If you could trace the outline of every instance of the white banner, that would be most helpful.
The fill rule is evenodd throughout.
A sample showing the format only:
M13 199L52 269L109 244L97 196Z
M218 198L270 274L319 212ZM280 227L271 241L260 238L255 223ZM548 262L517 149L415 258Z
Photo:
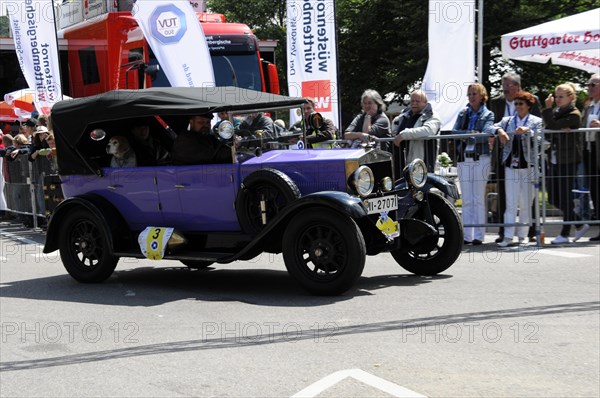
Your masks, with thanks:
M24 76L30 88L35 90L36 94L35 105L40 114L49 114L53 105L62 99L62 91L60 81L59 56L57 45L54 20L53 5L51 0L19 0L17 1L3 1L2 6L6 9L9 19L15 45L16 54Z
M599 8L548 22L515 32L503 35L501 39L503 57L526 61L545 63L551 60L554 64L567 66L588 71L590 73L600 73L600 8Z
M154 0L137 0L133 7L132 12L142 30L145 37L157 58L170 83L174 87L215 87L215 82L211 58L202 28L192 7L188 0L172 0L168 1Z
M442 123L442 130L451 130L458 114L467 104L467 86L475 81L475 0L450 1L446 0L429 0L429 24L428 28L429 58L422 88L426 93L433 108L440 116Z
M287 74L288 78L289 95L293 97L313 97L315 102L315 110L333 121L334 125L339 128L339 118L337 89L336 44L334 5L334 0L287 0L287 44L288 66ZM296 122L299 118L295 111L290 111L290 124Z

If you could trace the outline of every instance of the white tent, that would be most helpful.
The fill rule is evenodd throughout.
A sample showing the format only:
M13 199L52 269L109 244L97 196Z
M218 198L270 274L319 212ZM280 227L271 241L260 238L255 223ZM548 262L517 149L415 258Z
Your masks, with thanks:
M515 32L503 35L501 39L502 53L504 57L518 60L545 63L551 60L555 64L581 69L593 73L600 73L600 8L595 9L545 23Z

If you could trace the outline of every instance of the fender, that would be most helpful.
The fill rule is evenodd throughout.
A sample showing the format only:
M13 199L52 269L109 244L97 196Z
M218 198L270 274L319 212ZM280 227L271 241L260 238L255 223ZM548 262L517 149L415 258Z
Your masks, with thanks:
M256 254L255 247L275 236L282 236L283 230L288 223L290 219L302 209L309 207L326 207L347 215L355 220L368 216L367 211L360 198L348 194L343 192L331 191L320 192L309 194L291 203L280 212L277 217L270 221L262 231L245 247L237 253L230 257L218 260L219 263L227 263L240 259L253 258Z
M128 226L121 215L110 202L100 196L91 194L69 198L60 203L54 211L50 220L47 231L45 245L43 251L45 253L50 253L59 249L58 239L60 232L61 222L65 215L73 209L78 207L82 207L89 211L96 219L104 225L103 229L109 244L108 250L111 254L115 252L114 241L114 236L130 230Z
M451 197L456 200L460 198L460 193L459 195L458 189L455 184L450 182L443 177L432 173L428 173L426 182L424 186L419 190L425 193L432 191L434 194L437 191L439 191L444 195ZM395 181L395 190L407 190L408 188L407 183L404 178Z

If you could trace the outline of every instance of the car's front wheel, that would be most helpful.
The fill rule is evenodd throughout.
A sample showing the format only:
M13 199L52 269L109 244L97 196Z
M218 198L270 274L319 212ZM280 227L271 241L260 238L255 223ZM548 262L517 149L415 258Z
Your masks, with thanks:
M287 270L305 289L314 294L321 295L338 295L352 287L362 273L365 264L366 250L365 241L359 228L353 219L341 213L331 210L318 208L304 210L292 219L285 231L283 238L283 256Z
M463 231L461 220L454 207L445 199L435 194L429 193L427 199L431 213L432 225L436 232L431 236L425 238L414 247L410 248L405 247L398 250L391 251L392 256L400 266L408 271L417 275L430 276L438 274L449 268L456 260L462 251ZM426 213L424 208L421 215ZM426 217L416 217L421 218L425 221Z
M59 244L59 248L61 259L68 273L79 282L92 283L101 282L110 277L117 265L119 258L110 254L108 242L102 223L86 210L82 209L76 209L66 216L63 222Z

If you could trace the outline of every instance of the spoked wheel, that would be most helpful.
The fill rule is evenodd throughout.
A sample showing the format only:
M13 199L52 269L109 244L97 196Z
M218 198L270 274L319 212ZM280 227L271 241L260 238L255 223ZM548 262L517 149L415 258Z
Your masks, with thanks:
M352 287L363 271L365 262L366 250L364 239L360 230L354 220L340 213L325 209L310 209L302 212L292 219L284 234L283 241L283 256L287 270L305 289L314 294L323 295L338 295Z
M435 275L444 271L450 267L456 260L460 254L462 249L463 235L463 230L460 218L454 207L445 199L435 194L429 194L427 198L433 221L433 226L437 231L437 233L420 241L414 248L405 248L391 252L392 256L401 267L412 273L419 275L428 276Z
M209 267L209 266L213 264L214 263L210 261L194 260L179 260L190 269L205 269Z
M286 175L278 170L268 169L262 169L251 174L244 180L243 187L239 192L236 202L236 209L240 223L244 231L250 233L257 233L261 231L270 220L271 220L289 203L300 197L300 192L294 182Z
M61 259L68 273L76 280L89 283L102 282L112 274L118 262L118 258L109 254L109 246L103 230L104 226L86 210L80 209L74 211L66 217L62 230L59 245Z

